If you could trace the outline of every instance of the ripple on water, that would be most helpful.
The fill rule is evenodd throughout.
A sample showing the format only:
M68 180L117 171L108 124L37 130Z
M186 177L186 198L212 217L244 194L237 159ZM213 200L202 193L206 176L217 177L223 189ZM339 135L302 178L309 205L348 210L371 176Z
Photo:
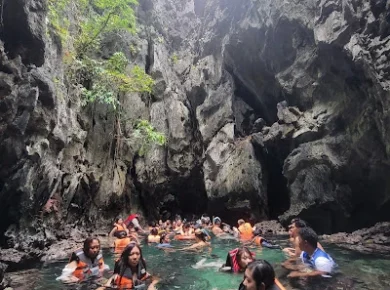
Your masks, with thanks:
M149 245L142 245L143 253L147 263L148 271L162 279L157 289L162 290L170 290L174 289L187 290L236 290L242 279L242 274L237 275L219 272L219 267L224 263L228 250L240 246L238 242L230 239L220 240L212 239L213 246L212 251L206 250L200 253L172 252L166 252ZM285 259L281 250L261 249L252 248L257 257L267 260L274 265L277 276L288 289L322 290L327 289L365 289L370 290L387 289L390 284L390 261L381 256L369 255L364 255L326 245L326 249L338 263L341 273L332 279L308 284L300 282L289 283L286 277L288 272L280 267L280 263ZM61 261L44 266L35 276L35 290L52 289L73 289L82 290L96 289L96 284L89 284L65 286L54 279L59 276L66 261ZM106 262L113 270L113 255L109 250L104 252ZM182 247L184 242L174 241L173 245ZM25 289L32 289L30 285Z

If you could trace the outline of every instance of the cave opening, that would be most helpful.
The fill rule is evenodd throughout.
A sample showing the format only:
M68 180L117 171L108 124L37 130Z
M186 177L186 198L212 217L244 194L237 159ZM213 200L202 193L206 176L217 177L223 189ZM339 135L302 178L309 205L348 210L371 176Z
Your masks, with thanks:
M277 219L279 215L283 214L290 206L290 198L288 190L287 181L283 174L283 164L290 151L291 143L285 140L281 140L274 144L265 147L254 142L256 157L260 162L266 177L268 205L268 213L270 219ZM257 132L261 131L261 128L257 128L255 121L260 118L264 119L263 125L268 124L270 125L277 121L276 106L276 102L273 111L269 109L262 104L252 92L230 71L233 78L235 87L234 96L234 103L233 110L236 122L235 134L241 137L245 137ZM274 99L278 99L282 96L280 96Z

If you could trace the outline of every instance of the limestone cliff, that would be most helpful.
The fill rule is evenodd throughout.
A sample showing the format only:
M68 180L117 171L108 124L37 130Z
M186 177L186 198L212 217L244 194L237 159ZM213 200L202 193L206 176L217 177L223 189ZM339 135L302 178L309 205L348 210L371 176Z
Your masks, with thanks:
M307 219L318 231L327 232L355 229L389 218L390 196L388 184L390 143L388 135L389 103L390 2L382 0L267 0L263 1L197 0L141 0L138 9L138 35L108 35L102 45L102 55L108 55L119 47L134 64L140 64L157 81L152 95L129 94L124 104L133 119L146 118L169 139L166 147L154 147L141 157L131 147L125 146L119 162L113 163L110 153L110 136L114 126L112 117L103 105L83 108L78 100L67 95L63 82L62 52L55 36L48 32L45 0L5 0L0 35L1 44L0 75L0 232L12 237L15 245L18 235L29 236L20 247L44 247L46 243L69 234L73 226L108 225L116 214L142 209L150 217L178 213L187 214L208 212L232 221L241 216L258 220L279 217L284 222L297 214Z

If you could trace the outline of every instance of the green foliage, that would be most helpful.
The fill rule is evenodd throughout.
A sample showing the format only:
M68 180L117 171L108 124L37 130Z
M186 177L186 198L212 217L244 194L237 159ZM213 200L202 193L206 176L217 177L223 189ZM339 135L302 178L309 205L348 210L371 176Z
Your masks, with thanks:
M135 139L140 139L141 141L140 149L138 151L139 155L142 156L149 150L152 144L156 144L160 146L164 146L166 143L166 139L165 135L159 132L151 125L149 121L145 120L139 120L137 123L133 132L133 137L137 138Z
M150 76L145 73L143 69L136 65L131 71L129 76L126 73L126 69L128 62L124 54L119 52L114 54L108 61L97 61L86 57L81 61L79 63L79 72L75 75L84 76L76 80L76 82L83 82L83 77L87 76L88 79L93 80L93 84L90 89L82 88L83 105L94 102L104 103L116 110L118 105L117 96L122 93L123 94L131 92L151 92L154 84L154 80Z
M75 49L77 55L82 55L91 50L98 48L102 35L108 32L121 30L125 30L134 33L136 21L134 11L132 7L138 4L137 0L48 0L48 16L50 24L62 39L63 44L69 41L71 46ZM69 19L72 19L72 36L69 35L69 30L71 27ZM68 18L70 14L73 18Z
M107 65L107 69L111 71L115 71L120 73L124 73L126 68L128 64L128 61L125 55L121 52L115 52L112 57L108 60Z
M159 36L157 39L157 41L161 44L163 44L165 41L163 36Z
M177 55L175 54L174 53L171 57L171 59L174 65L175 64L177 63L179 59Z
M123 118L125 114L120 101L127 92L142 92L151 93L154 85L153 79L145 73L143 68L135 66L129 71L129 61L122 52L116 52L107 60L98 59L102 37L107 33L123 30L131 33L135 33L135 15L132 7L138 4L137 0L48 0L48 17L50 26L54 32L60 36L64 50L63 60L65 69L64 82L71 97L81 97L82 106L92 103L100 103L105 104L114 111L117 126L115 126L113 134L116 146L114 161L120 156L120 151L123 134L121 127L124 122ZM142 140L140 152L145 152L151 144L164 145L166 141L165 136L157 131L145 120L141 120L136 125L133 135ZM137 52L137 48L132 45L129 50L133 55Z
M131 44L129 47L130 52L132 56L135 56L139 51L136 45L135 44Z

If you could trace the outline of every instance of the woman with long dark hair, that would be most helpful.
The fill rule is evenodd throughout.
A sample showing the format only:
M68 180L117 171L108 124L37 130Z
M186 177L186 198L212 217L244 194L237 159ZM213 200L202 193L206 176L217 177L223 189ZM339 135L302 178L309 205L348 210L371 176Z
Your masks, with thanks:
M257 260L250 263L246 268L243 282L239 285L239 290L286 290L275 277L275 273L273 268L267 261L263 260Z
M114 275L110 278L105 286L110 287L114 286L121 290L123 289L152 290L157 281L152 281L151 276L146 270L146 264L144 259L142 255L142 251L138 244L130 243L124 250L118 263L118 265L114 271ZM102 287L98 289L106 289Z

